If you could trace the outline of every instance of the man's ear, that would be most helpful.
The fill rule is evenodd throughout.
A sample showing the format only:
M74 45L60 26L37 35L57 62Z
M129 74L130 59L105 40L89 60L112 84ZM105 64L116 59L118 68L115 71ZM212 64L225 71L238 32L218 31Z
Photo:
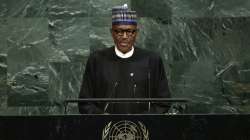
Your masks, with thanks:
M136 28L136 29L138 33L140 28L138 24Z

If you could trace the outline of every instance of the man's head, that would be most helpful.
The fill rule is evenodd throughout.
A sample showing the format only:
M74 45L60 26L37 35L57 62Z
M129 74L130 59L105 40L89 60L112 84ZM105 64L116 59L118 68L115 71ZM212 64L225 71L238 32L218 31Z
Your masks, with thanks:
M112 10L112 26L111 31L114 42L117 47L117 49L121 51L123 53L125 53L131 50L135 42L137 34L137 24L136 17L137 19L136 12L134 11L129 11L126 4L125 6L114 7Z

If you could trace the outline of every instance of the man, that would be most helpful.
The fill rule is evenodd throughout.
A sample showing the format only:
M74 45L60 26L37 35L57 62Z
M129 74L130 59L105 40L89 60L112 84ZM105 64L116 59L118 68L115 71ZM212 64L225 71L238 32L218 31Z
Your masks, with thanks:
M95 52L90 55L86 66L79 98L169 98L170 96L169 88L162 61L160 57L154 53L135 47L134 45L138 31L136 17L137 19L136 12L128 10L127 6L114 7L112 10L112 25L111 32L115 45L116 46ZM165 104L154 104L150 105L149 103L79 103L79 112L85 114L97 114L101 113L122 114L158 113L166 113L169 107Z

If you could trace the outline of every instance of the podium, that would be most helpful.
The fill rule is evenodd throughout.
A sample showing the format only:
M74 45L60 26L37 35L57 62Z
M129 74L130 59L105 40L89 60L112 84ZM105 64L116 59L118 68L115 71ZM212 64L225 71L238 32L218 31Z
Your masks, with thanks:
M176 103L180 103L184 105L184 109L180 109L183 111L181 111L182 113L186 111L188 107L189 106L187 106L190 101L189 99L185 98L85 98L83 99L68 99L63 102L64 108L64 113L67 114L67 108L68 104L73 103L87 103L85 102L92 103L107 103L105 104L114 103L148 103L148 110L150 113L150 109L151 103L170 103L168 104Z
M171 113L165 114L105 114L67 114L67 106L69 103L90 102L149 102L164 102L173 103L177 102L187 104L189 100L185 99L176 99L172 98L168 99L156 99L158 98L142 99L137 98L129 99L102 99L70 99L64 101L65 114L61 115L37 116L0 116L0 140L250 140L250 114L184 114L175 114Z
M104 139L111 140L147 140L145 139L154 140L250 140L250 114L241 115L237 114L219 115L204 115L182 114L180 115L68 115L46 116L0 116L0 139L3 140L100 140Z

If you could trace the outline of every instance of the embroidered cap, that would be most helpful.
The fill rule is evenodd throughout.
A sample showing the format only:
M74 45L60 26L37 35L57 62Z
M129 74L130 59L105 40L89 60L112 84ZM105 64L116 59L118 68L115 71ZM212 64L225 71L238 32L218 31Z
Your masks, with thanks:
M137 25L137 18L136 11L133 11L129 10L127 4L122 5L124 6L116 6L112 8L112 25L120 25L118 24L127 25Z

